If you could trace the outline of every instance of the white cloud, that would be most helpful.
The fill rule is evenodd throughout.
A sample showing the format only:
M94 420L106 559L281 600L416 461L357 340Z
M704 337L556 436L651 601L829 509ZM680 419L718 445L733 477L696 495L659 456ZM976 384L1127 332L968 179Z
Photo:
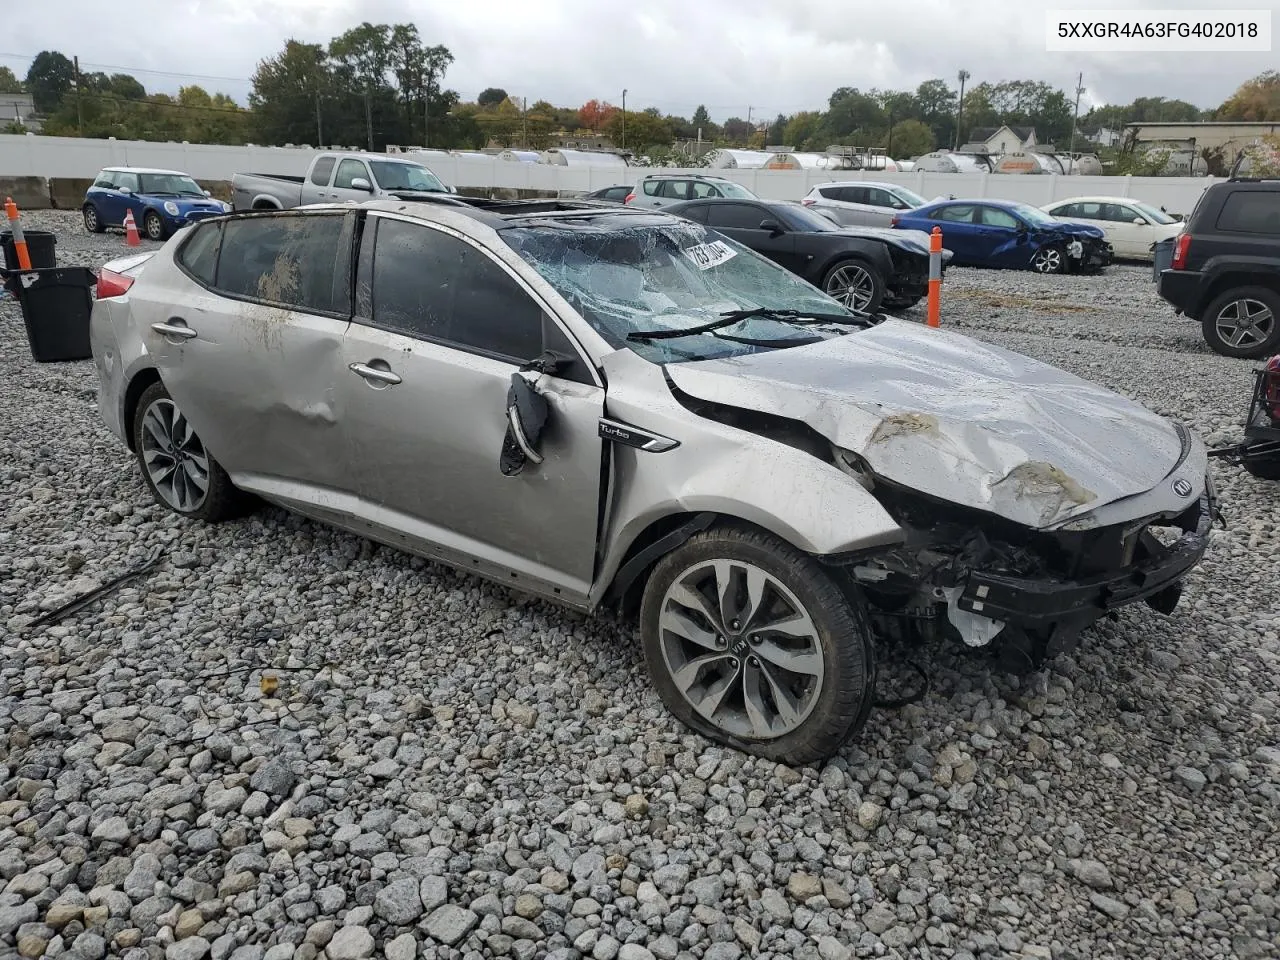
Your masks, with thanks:
M188 81L245 98L256 62L279 51L286 37L320 43L360 22L415 22L426 41L446 44L457 57L446 82L468 99L490 85L515 94L572 106L594 97L617 102L626 87L629 105L688 115L702 102L717 120L731 115L763 117L822 107L836 87L911 89L932 76L953 80L959 68L969 69L972 83L1026 78L1044 80L1070 92L1080 71L1088 91L1082 103L1128 102L1138 96L1167 96L1216 107L1244 80L1272 66L1271 54L1069 54L1045 52L1044 13L1048 9L1098 8L1099 0L906 0L834 4L827 0L646 0L645 4L564 0L541 4L503 0L425 5L413 0L136 0L113 8L120 16L105 17L100 2L57 0L57 15L34 3L6 13L0 61L22 75L28 64L9 55L55 48L85 64L133 68L149 90L171 90ZM1122 0L1125 8L1203 8L1204 0ZM225 78L193 81L178 74Z

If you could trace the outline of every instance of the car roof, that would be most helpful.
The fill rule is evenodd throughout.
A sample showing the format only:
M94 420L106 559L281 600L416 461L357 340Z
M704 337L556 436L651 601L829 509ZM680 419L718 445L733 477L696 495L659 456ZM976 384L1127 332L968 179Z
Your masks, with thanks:
M117 166L109 166L103 168L102 172L118 172L127 173L190 176L184 172L166 169L139 167Z
M728 178L711 174L689 173L664 173L660 174L651 174L645 175L642 179L646 180L651 179L695 179L712 180L728 182Z
M842 180L829 182L815 185L813 189L818 189L822 187L841 187L858 186L875 187L889 190L893 190L899 188L905 188L905 185L879 181L865 180Z
M1045 206L1056 206L1067 203L1072 202L1114 203L1129 204L1143 202L1135 198L1130 197L1108 196L1081 196L1055 200Z
M971 198L957 197L932 201L924 205L921 209L949 204L978 205L986 205L1008 210L1017 207L1030 206L1022 201L1012 201L987 198ZM903 215L909 216L912 211L906 211Z

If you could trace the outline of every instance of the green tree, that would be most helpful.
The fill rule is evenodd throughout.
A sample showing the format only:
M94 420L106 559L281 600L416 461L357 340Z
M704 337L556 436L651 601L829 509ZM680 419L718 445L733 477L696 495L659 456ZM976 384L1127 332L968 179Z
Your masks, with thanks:
M0 93L4 93L8 94L24 92L24 88L22 83L8 67L0 66Z
M696 138L698 129L702 131L701 135L703 140L714 141L720 134L720 129L711 119L705 105L699 105L690 120L691 125L694 129L694 137Z
M860 145L869 145L885 127L885 113L876 97L860 91L856 88L842 87L833 92L829 99L829 107L825 118L824 131L833 143L848 142Z
M625 142L623 129L624 117L621 111L617 111L605 122L604 132L615 145L641 153L655 146L670 147L674 139L670 125L657 111L647 110L634 113L628 111L625 117Z
M789 118L783 132L781 143L793 146L798 150L811 149L817 145L817 139L823 124L823 114L816 111L808 111L795 114Z
M1263 122L1280 120L1280 71L1268 70L1242 84L1228 100L1223 103L1216 113L1217 120L1225 120Z
M908 119L897 123L892 127L882 144L892 157L913 158L932 151L936 143L932 129L925 123L917 119Z
M933 79L922 83L917 87L914 97L919 119L931 128L936 144L950 145L954 139L957 104L957 93L950 88L945 80Z
M721 129L723 139L731 145L740 146L746 146L754 129L750 123L737 117L731 117L725 121Z
M785 131L787 124L787 117L780 112L770 126L767 135L767 140L770 145L791 145L784 140Z
M481 108L495 108L508 99L508 95L506 91L500 88L494 88L490 87L481 92L477 98L477 105Z
M288 39L281 53L259 63L252 79L252 91L249 97L256 139L269 144L314 143L318 146L339 142L334 125L325 123L325 112L333 120L332 107L327 112L325 101L335 84L322 46ZM317 112L320 116L317 129Z
M59 52L45 50L36 55L26 76L25 81L26 90L32 95L35 109L42 113L52 113L57 109L66 95L74 86L75 78L75 67L71 60Z

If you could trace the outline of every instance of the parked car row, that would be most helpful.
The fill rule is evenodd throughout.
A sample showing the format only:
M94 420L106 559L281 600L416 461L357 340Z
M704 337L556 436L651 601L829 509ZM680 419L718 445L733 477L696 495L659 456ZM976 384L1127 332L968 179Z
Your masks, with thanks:
M190 225L157 251L106 265L91 323L101 417L134 455L153 498L180 516L213 522L237 515L259 499L583 611L617 609L636 619L651 680L670 711L698 733L738 749L795 765L827 758L862 729L876 700L876 623L923 631L1034 666L1073 647L1086 627L1130 603L1172 612L1187 573L1201 561L1218 508L1204 445L1184 427L1088 381L958 333L862 312L796 276L857 255L881 256L802 206L723 196L686 200L684 208L646 209L588 201L483 201L425 192L412 198L230 214ZM779 244L771 258L738 240L755 230ZM912 233L883 230L890 259Z

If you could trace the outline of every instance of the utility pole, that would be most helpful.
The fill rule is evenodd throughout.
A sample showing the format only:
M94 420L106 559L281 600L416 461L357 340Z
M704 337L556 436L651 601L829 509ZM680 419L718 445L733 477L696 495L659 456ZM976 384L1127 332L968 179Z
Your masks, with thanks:
M365 99L366 111L367 135L368 147L369 152L373 152L374 148L373 143L373 135L371 105L371 90L366 86Z
M322 118L320 94L318 89L315 95L315 110L317 130L317 147L322 149L324 144L323 137Z
M958 149L960 143L961 127L963 112L964 84L971 76L968 70L961 69L958 74L960 88L955 136L955 141L953 149Z
M423 145L425 149L429 144L429 124L430 102L430 94L432 82L432 73L428 71L426 78L424 97L424 132Z
M888 113L888 136L886 150L886 155L887 159L892 159L893 155L893 131L894 119L892 109Z
M522 97L522 147L527 148L528 144L527 125L527 97Z
M1075 163L1074 152L1080 100L1081 96L1085 89L1082 84L1083 76L1081 72L1078 77L1072 126L1070 138L1069 155L1069 164L1068 173L1072 172Z
M621 137L622 143L618 146L625 151L625 142L626 104L626 99L627 91L624 87L622 91L621 122Z
M83 128L81 104L81 76L79 67L78 56L74 56L73 60L75 76L77 123L78 136L83 138Z

